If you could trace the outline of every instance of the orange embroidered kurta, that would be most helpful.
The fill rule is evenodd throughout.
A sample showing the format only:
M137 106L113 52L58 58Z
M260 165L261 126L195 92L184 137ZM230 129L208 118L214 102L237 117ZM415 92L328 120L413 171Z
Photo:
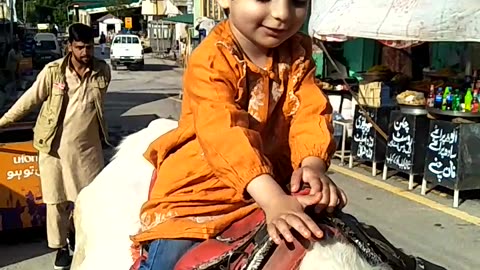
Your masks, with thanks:
M217 26L192 54L184 76L184 94L181 115L178 128L162 136L151 144L145 156L157 169L157 178L151 189L148 200L141 209L142 232L131 238L137 243L157 239L169 239L186 238L207 239L215 236L233 222L246 216L258 206L246 194L246 186L256 177L262 174L270 174L282 184L286 184L292 171L299 167L302 160L308 156L317 156L328 162L334 150L331 120L332 109L327 99L314 82L315 66L311 59L312 47L310 38L299 34L293 37L273 52L268 67L261 68L246 60L234 41L228 22L224 21Z

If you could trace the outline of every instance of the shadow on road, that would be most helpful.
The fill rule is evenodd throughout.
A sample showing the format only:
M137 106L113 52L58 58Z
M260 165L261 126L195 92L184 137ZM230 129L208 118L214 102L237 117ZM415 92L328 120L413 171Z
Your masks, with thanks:
M135 107L148 103L155 101L163 100L178 95L177 93L140 93L142 92L108 92L105 101L105 113L109 116L114 116L119 117L126 112Z
M161 71L172 70L180 67L177 66L175 65L155 64L145 64L143 70L144 71Z
M38 257L52 252L52 250L48 248L46 241L46 235L45 226L37 227L25 229L11 230L0 232L0 268L30 259Z
M177 96L177 94L140 93L130 92L107 92L105 107L106 116L109 128L109 134L113 145L116 145L124 137L141 129L146 127L153 120L160 117L166 117L170 116L160 113L155 114L150 110L144 111L139 109L135 114L124 115L136 107L144 105L152 102L165 100L170 97ZM157 110L167 112L171 110L170 108L165 108L165 110ZM161 107L168 106L168 103L164 104L162 103ZM173 102L169 104L174 104Z
M160 64L145 64L142 70L137 68L139 67L134 65L129 67L125 66L118 66L117 69L119 71L128 71L137 72L141 71L145 72L155 72L172 70L177 69L180 67L176 65Z

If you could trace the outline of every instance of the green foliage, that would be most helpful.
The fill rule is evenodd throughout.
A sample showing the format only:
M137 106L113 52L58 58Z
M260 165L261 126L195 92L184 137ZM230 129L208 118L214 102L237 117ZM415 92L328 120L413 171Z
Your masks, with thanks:
M126 6L132 2L129 0L106 0L105 3L106 8L108 12L117 17L124 17L128 16L130 13Z
M34 24L39 23L54 23L60 26L64 26L68 25L67 7L72 3L72 0L25 0L26 22ZM20 20L23 20L23 1L16 0L16 6L17 14Z

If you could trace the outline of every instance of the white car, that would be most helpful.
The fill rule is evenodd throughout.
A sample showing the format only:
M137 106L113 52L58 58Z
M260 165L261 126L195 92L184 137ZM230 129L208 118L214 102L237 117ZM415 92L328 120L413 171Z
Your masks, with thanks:
M39 33L34 36L34 48L33 57L32 61L35 68L40 69L46 64L62 57L63 57L63 50L57 39L55 35L51 33Z
M116 70L119 65L123 65L128 68L135 67L139 69L143 69L144 63L144 54L143 47L140 40L138 36L129 34L119 34L114 37L110 49L110 58L113 71Z

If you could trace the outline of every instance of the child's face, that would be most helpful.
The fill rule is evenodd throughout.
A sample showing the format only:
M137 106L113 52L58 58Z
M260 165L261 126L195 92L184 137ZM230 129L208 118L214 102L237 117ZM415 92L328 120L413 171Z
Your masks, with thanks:
M266 49L275 48L299 31L306 17L309 0L219 0L220 4L225 8L228 7L230 11L229 19L233 27L245 38L262 49Z

